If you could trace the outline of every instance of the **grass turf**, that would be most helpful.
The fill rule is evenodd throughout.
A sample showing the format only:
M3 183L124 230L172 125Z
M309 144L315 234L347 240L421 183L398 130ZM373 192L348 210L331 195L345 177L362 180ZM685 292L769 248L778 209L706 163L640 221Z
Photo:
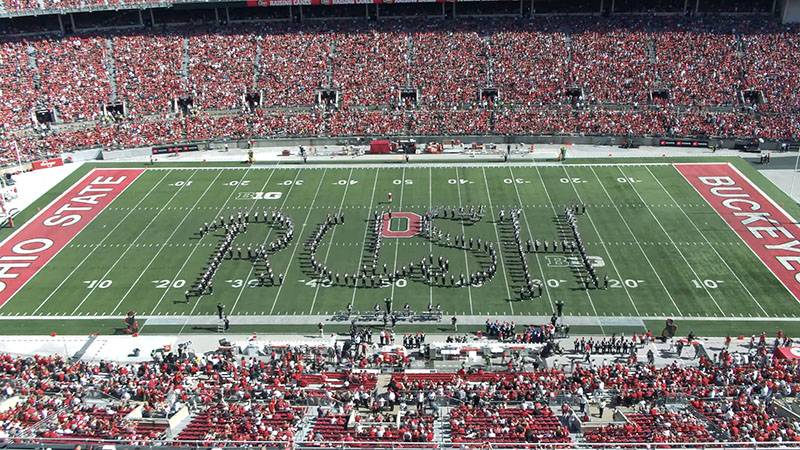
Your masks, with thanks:
M795 299L680 175L669 165L576 165L530 166L511 165L407 167L395 164L378 169L353 166L290 168L262 165L250 167L178 166L146 171L0 310L3 333L64 332L111 332L121 327L106 316L122 315L129 310L152 316L215 315L217 302L223 303L237 330L270 331L306 331L314 327L293 319L305 315L329 315L351 303L358 310L369 310L391 296L397 309L407 302L417 311L439 303L446 315L499 316L549 316L556 301L564 300L566 316L644 319L583 326L587 331L637 330L658 325L660 316L703 317L685 324L703 334L725 334L780 327L800 332L796 322L776 320L796 317ZM343 211L347 220L327 234L316 256L341 275L359 270L371 232L372 211L386 209L422 213L434 205L486 205L486 217L475 223L436 219L443 232L507 243L500 245L498 274L482 287L431 287L415 277L380 288L329 286L313 277L304 243L329 212ZM185 301L183 292L195 282L222 236L219 232L199 239L197 229L217 217L251 209L281 209L295 220L295 238L289 247L270 257L275 273L286 273L283 286L255 287L259 269L246 259L225 260L214 280L214 294ZM597 273L611 277L610 289L583 291L560 253L534 253L527 255L532 277L546 280L542 298L520 302L517 293L522 281L519 257L508 244L514 237L508 224L495 221L499 210L522 205L522 239L556 239L555 216L571 203L587 203L587 214L577 218L588 253L604 260ZM432 254L449 259L451 274L469 273L487 264L486 254L445 247L418 236L406 239L384 239L379 265L402 266ZM276 239L274 231L262 224L253 224L234 244L245 247ZM17 218L26 220L88 170L88 166L69 177ZM786 196L742 161L733 162L779 203ZM144 332L206 332L208 327L154 322ZM236 325L237 318L251 316L285 316L282 324ZM272 192L268 199L254 199L251 192ZM773 322L748 322L750 316L777 319ZM35 316L23 321L3 319L2 316ZM55 316L81 317L73 320L43 320ZM403 325L411 332L423 325ZM797 217L796 204L786 206Z

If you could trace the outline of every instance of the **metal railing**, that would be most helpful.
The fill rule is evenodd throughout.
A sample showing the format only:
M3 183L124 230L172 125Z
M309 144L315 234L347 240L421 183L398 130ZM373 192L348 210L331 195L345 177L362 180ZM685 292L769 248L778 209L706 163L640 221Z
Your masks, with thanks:
M205 448L243 448L308 450L324 448L349 449L427 449L448 450L481 449L510 450L515 449L568 450L614 450L618 449L633 450L672 449L695 450L736 450L781 449L800 449L800 442L673 442L631 442L627 443L549 442L470 442L447 443L443 442L361 441L233 441L155 439L141 440L75 438L7 438L0 439L0 443L7 449L25 449L40 450L44 446L55 450L72 449L76 445L112 445L126 449L135 447L140 450L156 450L180 447Z

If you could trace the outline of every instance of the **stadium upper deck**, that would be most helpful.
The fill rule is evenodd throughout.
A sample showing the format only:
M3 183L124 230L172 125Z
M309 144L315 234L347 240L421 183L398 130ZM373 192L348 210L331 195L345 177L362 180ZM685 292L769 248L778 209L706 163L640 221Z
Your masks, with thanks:
M782 26L765 15L684 15L542 16L523 20L512 17L369 21L365 20L240 23L242 11L222 8L165 12L76 14L57 19L78 33L9 37L0 42L0 125L17 140L0 139L5 158L19 146L25 160L49 153L97 145L109 148L211 139L286 136L436 135L539 135L690 136L790 140L798 138L800 42L795 28ZM198 20L213 23L208 27L178 25L137 28L136 24L147 16L158 25ZM760 3L727 4L726 10L764 11L773 6ZM84 31L97 25L122 26L132 17L134 29ZM519 3L493 3L499 12L518 12ZM644 2L649 10L671 10L670 2ZM280 15L281 7L239 9L259 15L263 11ZM458 9L481 12L481 3L458 5ZM306 8L309 16L331 11L327 7ZM34 31L25 19L16 19L10 24ZM551 2L535 2L535 12L550 6ZM618 1L620 10L641 10ZM715 2L697 2L715 11Z
M483 6L465 6L465 13L480 12L486 14L505 13L527 15L532 14L595 13L647 13L651 12L668 13L775 13L779 5L772 0L738 0L734 1L706 0L687 2L679 0L623 0L610 2L601 0L576 0L570 1L550 0L508 1L509 7L502 6L492 0ZM211 3L205 0L20 0L2 0L0 16L16 17L45 12L55 14L109 10L153 8L163 8L175 5L193 5L201 8ZM275 9L292 5L298 7L296 12L302 15L300 6L313 7L305 10L313 16L347 15L369 17L371 13L378 15L381 7L385 16L402 11L401 15L408 15L410 6L418 13L425 9L417 8L417 4L437 4L428 12L446 14L447 7L442 8L443 0L415 0L413 5L396 5L394 1L374 0L359 3L343 0L248 0L247 6L269 6ZM214 7L242 7L244 2L225 1L212 3ZM338 5L324 12L320 5ZM349 9L345 7L356 4L360 7ZM452 8L453 13L458 8Z

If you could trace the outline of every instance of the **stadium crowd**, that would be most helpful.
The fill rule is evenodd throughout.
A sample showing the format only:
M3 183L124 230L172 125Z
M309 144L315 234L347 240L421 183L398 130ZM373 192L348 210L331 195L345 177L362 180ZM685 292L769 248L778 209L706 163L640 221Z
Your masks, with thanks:
M379 28L361 26L344 32L340 31L333 35L332 40L335 44L333 62L333 87L342 92L342 102L346 105L370 105L374 106L396 104L399 86L406 84L404 79L410 68L407 56L409 36L402 26L390 22Z
M0 148L6 161L12 161L9 138L16 138L22 160L87 146L115 147L250 136L347 135L561 134L639 136L644 135L713 136L796 140L800 134L798 89L800 44L795 27L784 27L760 16L680 17L623 16L608 18L551 16L522 22L512 19L463 19L451 21L389 21L384 28L368 22L263 23L234 25L199 31L179 26L156 30L17 38L7 36L0 44ZM107 104L125 106L125 117L105 115ZM52 112L53 125L37 116L39 112ZM178 98L191 99L184 111L176 107ZM321 94L328 96L324 104L316 103Z
M163 112L169 110L176 94L185 93L185 80L181 77L182 40L175 33L128 33L113 38L114 58L118 96L127 100L128 115L135 118L148 114ZM148 61L147 65L141 62Z
M662 367L630 359L626 362L579 363L570 371L557 368L522 371L511 365L499 372L463 368L453 373L393 370L384 389L377 384L387 354L384 347L355 338L350 341L332 346L265 346L259 356L242 356L225 349L196 356L186 344L152 351L150 361L133 363L68 361L59 356L22 357L0 354L0 401L17 400L0 414L0 437L109 440L124 438L143 443L165 439L166 423L157 421L188 410L190 418L173 439L180 441L269 441L432 442L435 438L435 422L442 420L449 426L451 442L623 442L800 441L800 424L775 411L777 401L797 396L800 386L800 363L771 357L766 336L752 342L749 357L723 349L710 359L703 355L688 365L675 361ZM638 348L651 338L636 335L595 341L575 340L576 354L585 346L599 349L609 342L631 344ZM664 409L664 399L687 398L679 408ZM302 422L311 424L307 436L296 435ZM493 333L506 328L487 320L487 328ZM580 426L597 420L601 423L580 432ZM411 349L413 359L424 355ZM306 417L311 407L316 408L313 417Z

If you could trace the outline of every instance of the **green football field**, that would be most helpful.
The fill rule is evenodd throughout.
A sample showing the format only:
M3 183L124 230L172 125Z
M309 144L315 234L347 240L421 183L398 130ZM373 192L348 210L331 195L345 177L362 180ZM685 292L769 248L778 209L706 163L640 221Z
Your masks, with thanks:
M476 328L488 317L516 316L519 324L547 320L558 300L564 301L566 321L591 332L640 331L648 327L659 333L666 317L676 317L682 332L694 328L699 335L796 329L797 300L671 164L551 164L534 165L458 164L362 166L340 165L216 167L158 166L147 169L0 309L3 334L57 331L61 333L120 332L123 316L130 310L136 311L143 333L184 333L216 330L217 303L223 304L235 331L314 331L318 322L351 305L355 310L369 311L389 297L397 310L406 302L418 312L440 304L444 319L440 325L402 323L400 329L446 329L452 314ZM477 220L435 219L434 223L442 232L495 243L499 268L493 279L478 285L461 287L424 281L418 272L394 283L343 285L344 273L352 274L373 257L367 245L374 238L373 215L377 211L425 213L435 207L463 206L467 208L485 206L485 215ZM253 210L280 211L294 219L295 235L288 247L270 256L273 272L285 274L283 283L262 287L258 279L263 266L244 257L225 258L213 280L213 294L195 295L186 301L184 291L192 289L223 237L222 230L200 237L197 229L216 218ZM524 279L509 220L498 221L498 211L521 208L521 239L560 240L559 227L565 205L586 204L586 213L576 217L588 254L594 257L599 277L609 276L608 289L584 289L568 254L550 250L527 253L530 275L543 283L543 296L522 301L519 295ZM488 254L433 241L419 235L408 238L383 238L377 270L399 268L433 255L449 260L449 275L469 274L488 267ZM343 213L346 221L331 228L317 250L317 258L341 277L340 283L320 279L311 268L308 239L329 214ZM252 220L246 232L237 237L233 247L255 246L276 240L282 230ZM43 206L91 168L86 166L33 206ZM743 162L737 164L772 197L783 196ZM398 217L389 224L390 230L404 230L408 221Z

